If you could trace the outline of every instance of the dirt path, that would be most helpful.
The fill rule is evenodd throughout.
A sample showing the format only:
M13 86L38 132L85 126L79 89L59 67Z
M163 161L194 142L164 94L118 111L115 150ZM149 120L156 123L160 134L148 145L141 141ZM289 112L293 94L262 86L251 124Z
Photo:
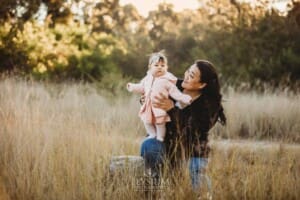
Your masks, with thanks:
M292 150L299 150L300 152L300 144L286 143L275 142L269 141L265 141L245 140L229 140L231 139L225 140L226 139L215 140L211 139L210 141L209 139L209 144L215 148L220 149L226 149L234 147L243 148L247 149L248 150L270 149L275 149L282 148ZM146 138L142 137L140 137L135 140L137 144L141 145L142 141Z
M210 144L216 148L221 149L227 149L232 147L236 147L250 150L269 149L277 149L282 148L292 150L299 150L300 152L300 144L281 143L279 142L260 141L242 140L212 140L211 139Z

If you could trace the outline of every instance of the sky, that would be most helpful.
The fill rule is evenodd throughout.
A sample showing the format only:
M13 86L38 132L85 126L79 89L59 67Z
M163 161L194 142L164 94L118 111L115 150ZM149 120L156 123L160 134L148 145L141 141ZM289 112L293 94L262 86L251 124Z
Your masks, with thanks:
M156 9L158 4L164 2L168 3L172 3L174 6L174 10L177 11L181 11L185 9L194 9L199 7L200 5L199 0L120 0L120 4L123 5L130 3L134 5L142 15L146 17L147 16L149 11L154 10ZM273 6L281 11L285 11L287 3L290 0L270 0L273 4L272 3ZM241 0L240 1L254 2L257 0Z
M123 5L130 3L134 5L143 16L147 16L149 11L154 10L156 9L158 4L161 3L165 2L168 3L172 3L174 6L174 10L177 11L182 11L182 10L187 8L192 9L198 8L200 4L198 0L120 0L120 4Z

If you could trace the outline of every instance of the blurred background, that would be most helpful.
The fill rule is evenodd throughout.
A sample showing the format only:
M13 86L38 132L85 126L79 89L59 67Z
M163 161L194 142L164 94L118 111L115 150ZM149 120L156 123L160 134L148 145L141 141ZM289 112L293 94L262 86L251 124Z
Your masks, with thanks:
M146 199L135 188L133 175L125 171L124 176L108 179L108 168L111 157L117 155L139 155L139 148L146 134L142 123L137 114L140 108L138 96L125 91L125 83L130 80L137 81L146 74L148 59L152 52L164 49L169 60L169 70L179 77L197 59L206 59L214 63L221 79L224 109L228 120L225 128L218 123L210 132L210 141L212 148L207 174L212 178L213 195L215 200L248 199L296 200L300 198L300 40L300 0L130 0L0 0L0 200L52 200L63 199L70 200L93 199ZM199 199L191 191L189 176L187 172L170 177L174 183L166 189L163 199Z
M296 0L217 0L165 1L161 0L151 1L117 0L1 0L0 17L0 73L23 76L41 80L60 81L71 80L96 81L113 90L120 80L140 78L146 74L148 57L151 52L165 49L169 62L170 71L179 77L183 76L183 71L197 59L207 59L214 63L218 70L223 85L254 87L258 88L265 84L277 87L281 85L297 88L300 76L300 2Z

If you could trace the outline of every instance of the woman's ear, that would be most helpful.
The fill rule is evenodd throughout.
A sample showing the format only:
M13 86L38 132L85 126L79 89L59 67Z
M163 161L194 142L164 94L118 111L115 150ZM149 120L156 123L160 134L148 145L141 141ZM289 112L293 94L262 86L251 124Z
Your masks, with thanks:
M207 84L205 83L200 83L199 89L204 89L202 88L206 87Z

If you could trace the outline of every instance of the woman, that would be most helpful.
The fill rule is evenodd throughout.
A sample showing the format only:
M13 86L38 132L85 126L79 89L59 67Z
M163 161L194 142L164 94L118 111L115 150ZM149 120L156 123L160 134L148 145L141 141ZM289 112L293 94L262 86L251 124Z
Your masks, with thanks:
M217 74L214 67L210 62L203 60L197 60L185 73L184 80L178 80L176 86L185 94L192 96L192 103L186 107L177 103L162 95L157 96L153 102L153 106L166 110L172 120L167 125L167 131L164 145L158 142L155 146L153 141L145 141L142 145L142 156L147 160L148 156L151 156L152 152L156 152L155 156L159 155L158 151L155 151L156 147L163 145L165 148L159 147L164 150L161 155L165 152L166 157L170 162L172 167L180 167L182 163L189 162L189 167L193 188L195 189L199 188L201 171L206 167L209 150L208 141L208 132L215 124L219 120L223 126L226 122L226 118L223 112L223 108L221 102L222 96L220 93L220 86ZM151 162L156 164L160 162L153 162L153 158ZM150 147L151 151L146 151Z

